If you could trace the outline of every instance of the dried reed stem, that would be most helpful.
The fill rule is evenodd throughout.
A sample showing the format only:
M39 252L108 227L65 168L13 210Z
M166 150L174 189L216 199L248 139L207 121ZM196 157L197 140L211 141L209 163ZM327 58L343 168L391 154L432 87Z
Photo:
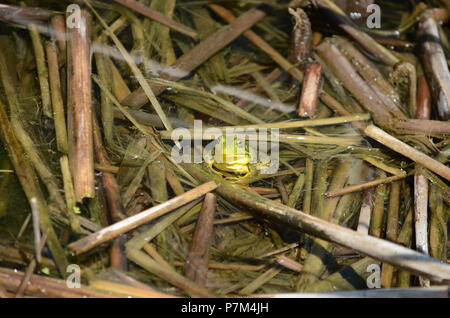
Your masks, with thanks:
M68 97L69 119L69 130L70 154L69 158L72 170L76 200L80 202L85 198L93 198L95 193L94 155L93 146L92 118L93 114L92 103L91 56L91 17L87 11L80 12L80 19L78 27L68 28L68 42L69 88Z

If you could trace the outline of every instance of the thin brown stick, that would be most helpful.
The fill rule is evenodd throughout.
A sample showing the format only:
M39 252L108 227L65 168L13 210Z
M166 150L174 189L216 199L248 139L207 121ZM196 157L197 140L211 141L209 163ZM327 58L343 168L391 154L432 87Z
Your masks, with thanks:
M113 0L116 2L132 10L145 16L166 26L174 30L194 38L198 36L197 32L188 27L177 22L159 12L154 10L143 4L133 0Z
M68 45L69 81L69 131L71 135L69 139L71 148L69 157L73 176L76 199L79 203L85 198L93 198L95 195L95 185L94 162L92 120L92 99L91 92L92 88L91 73L91 51L90 32L91 18L89 13L83 10L80 15L80 23L79 28L68 28L68 35L69 38Z
M217 186L214 182L208 182L194 189L172 199L166 202L151 208L133 216L116 223L90 235L75 242L70 244L68 247L76 254L80 254L88 251L114 238L150 221L155 219L204 195L209 192L213 191Z
M327 192L325 195L327 197L334 197L341 196L365 190L382 185L388 184L397 181L404 179L408 177L408 175L405 175L401 176L396 176L385 178L378 179L364 184L356 185L347 187L340 190Z
M208 193L205 197L202 208L199 215L193 237L185 263L184 272L186 277L200 285L205 285L208 271L209 253L210 246L212 245L214 220L217 201L214 194Z
M179 58L171 67L174 75L168 76L164 78L174 81L178 80L189 75L194 70L225 47L258 22L267 15L262 11L254 8L241 15L236 21L231 24L220 29L196 46L188 53ZM139 88L129 95L128 97L121 101L121 104L137 109L148 103L148 99L143 90ZM153 91L156 96L162 93L166 88L162 86L154 86Z

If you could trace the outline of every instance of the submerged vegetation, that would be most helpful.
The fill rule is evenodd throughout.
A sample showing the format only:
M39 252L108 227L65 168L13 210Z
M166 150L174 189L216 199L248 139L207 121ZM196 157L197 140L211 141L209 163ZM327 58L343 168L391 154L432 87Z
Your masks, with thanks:
M446 296L450 277L448 254L450 93L448 22L450 15L448 1L310 1L116 0L2 1L0 12L0 297L153 297L278 296L289 293L299 297L318 292L354 296L395 295ZM179 162L173 158L174 150L187 141L172 138L178 128L192 135L193 157L215 137L196 134L197 122L220 133L231 128L254 133L242 142L217 140L220 157L230 155L224 162ZM258 162L251 146L266 140L257 133L277 130L276 171L264 173L267 162ZM374 3L381 8L380 27L369 28L367 6ZM69 288L65 280L79 269L81 288Z

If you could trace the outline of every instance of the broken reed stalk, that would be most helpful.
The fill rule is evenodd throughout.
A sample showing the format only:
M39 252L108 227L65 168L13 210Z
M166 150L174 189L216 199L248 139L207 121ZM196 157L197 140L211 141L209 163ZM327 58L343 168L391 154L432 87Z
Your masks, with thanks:
M422 48L423 62L427 77L431 83L431 87L439 116L442 120L450 120L450 74L445 54L441 44L438 26L432 15L429 13L425 13L419 25L420 33L423 41Z
M308 16L303 9L299 8L293 9L289 7L288 11L293 17L295 22L291 34L291 38L289 50L289 61L293 64L303 69L310 58L313 47L313 38L314 38L312 30L311 23Z
M316 2L319 8L332 18L337 25L351 37L357 42L368 52L372 54L376 57L381 61L388 65L393 66L400 61L395 55L376 41L366 33L360 30L353 21L349 18L330 0L317 0Z
M48 68L53 114L57 146L57 149L61 152L65 154L69 153L68 137L67 133L66 120L61 87L61 81L60 77L57 50L56 46L54 42L47 42L46 48Z
M185 261L184 272L186 277L200 285L205 285L207 277L209 257L209 250L212 245L215 213L217 201L214 194L208 193L205 197L197 222L194 234L190 245L188 254Z
M352 193L366 190L377 186L382 185L388 184L397 181L402 180L408 177L410 175L403 175L401 176L395 176L386 178L382 178L363 184L351 186L338 190L325 193L326 198L327 197L334 197L346 195Z
M95 184L92 121L93 112L92 101L91 58L91 17L89 13L83 10L80 14L79 25L74 27L68 27L68 86L68 107L69 117L68 124L70 151L69 156L74 182L76 201L79 202L86 198L93 198L95 195Z
M116 2L130 9L147 17L168 27L173 30L177 31L190 37L195 38L198 36L197 32L188 27L177 22L159 12L154 10L147 6L137 1L131 0L113 0Z
M365 133L368 137L372 138L380 143L402 155L412 160L440 176L445 179L450 181L450 168L430 157L410 146L397 139L374 125L370 125L365 129Z
M80 254L88 251L106 242L139 226L149 222L190 202L197 199L205 194L214 190L218 186L213 182L209 182L189 191L166 202L153 207L142 212L114 224L77 241L72 243L68 247L76 254Z
M277 51L268 43L261 37L252 31L248 30L242 33L246 38L267 54L283 69L290 74L297 80L301 82L303 81L303 74L296 66L292 64ZM226 21L231 24L234 24L237 19L232 12L221 6L216 4L209 4L208 7ZM264 12L264 16L266 15Z
M30 35L33 45L36 65L37 71L41 94L41 99L43 114L49 118L53 118L52 107L50 93L49 78L49 74L48 69L46 63L46 58L44 49L41 37L37 29L36 25L30 24L28 27Z
M48 245L59 271L63 277L66 273L66 267L68 263L66 259L64 251L59 241L50 219L48 206L44 199L42 192L39 185L38 180L33 168L28 160L25 156L24 152L18 141L16 136L6 114L4 106L0 102L0 124L4 140L6 145L17 176L28 199L36 198L39 212L40 227L43 232L48 234Z
M198 166L190 164L190 165L183 164L182 166L192 175L200 181L204 181L215 180L218 185L217 192L226 199L249 208L262 218L271 220L278 223L284 224L294 229L335 243L349 248L383 262L387 262L398 267L427 277L434 281L450 282L450 265L443 264L436 260L412 250L387 241L369 236L359 234L349 229L334 224L262 197L254 193L244 189L237 185L228 183L218 176L214 176L206 172Z
M317 112L318 98L320 92L321 76L321 70L322 68L320 64L314 63L307 66L303 83L299 106L298 113L300 117L305 117L314 118Z
M168 76L162 76L166 79L176 81L187 76L206 61L220 51L237 38L244 32L261 20L266 14L257 8L253 8L248 11L239 17L236 21L229 25L223 27L201 42L190 51L179 58L174 64L170 66L174 75ZM148 102L148 99L141 87L133 92L121 102L121 104L136 109L140 108ZM155 96L157 96L165 90L165 86L153 86Z

